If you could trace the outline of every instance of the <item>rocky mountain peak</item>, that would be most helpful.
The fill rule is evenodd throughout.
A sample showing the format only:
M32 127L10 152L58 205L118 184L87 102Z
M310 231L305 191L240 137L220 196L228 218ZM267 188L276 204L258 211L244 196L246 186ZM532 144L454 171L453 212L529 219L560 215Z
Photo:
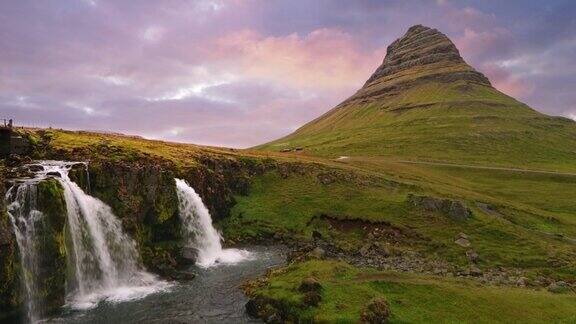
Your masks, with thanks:
M409 28L405 35L395 41L388 47L386 56L382 64L367 81L365 87L379 81L390 81L411 74L417 77L426 77L430 79L446 80L453 81L462 79L490 86L489 80L466 64L455 45L446 35L435 29L420 25L416 25Z

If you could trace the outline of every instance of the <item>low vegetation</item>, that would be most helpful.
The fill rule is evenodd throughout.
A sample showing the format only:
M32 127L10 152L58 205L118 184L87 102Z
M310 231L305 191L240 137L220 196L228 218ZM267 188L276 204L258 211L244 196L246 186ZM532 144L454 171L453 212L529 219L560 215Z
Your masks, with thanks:
M576 319L574 308L576 301L576 294L557 294L540 290L485 286L469 280L453 279L441 279L436 277L353 267L343 262L314 260L291 265L281 270L271 272L265 281L253 282L245 287L249 295L259 303L258 308L265 311L269 317L287 319L295 318L305 321L340 323L357 323L373 299L387 300L390 310L389 323L573 323ZM304 295L298 288L306 278L314 278L322 286L321 301L317 306L310 306L305 302Z

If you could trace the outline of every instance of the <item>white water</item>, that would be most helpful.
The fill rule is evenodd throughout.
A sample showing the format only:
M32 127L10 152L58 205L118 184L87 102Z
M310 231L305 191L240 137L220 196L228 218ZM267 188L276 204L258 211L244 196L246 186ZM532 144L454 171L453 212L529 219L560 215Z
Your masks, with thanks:
M25 271L23 274L26 302L26 309L27 317L30 322L36 322L38 317L41 312L41 303L38 299L37 295L38 287L38 279L40 267L38 255L42 243L37 240L37 232L42 230L41 225L44 216L41 212L37 210L37 195L36 184L32 182L21 183L17 188L13 187L8 190L5 198L8 203L8 214L13 226L17 242L20 252L20 260Z
M37 188L35 183L47 177L49 172L58 172L61 177L56 177L63 187L67 211L67 233L70 239L67 243L67 257L69 266L74 270L67 278L67 303L71 308L86 309L94 307L101 301L121 301L141 298L151 293L167 288L168 284L159 280L153 275L145 271L140 264L135 242L123 232L121 223L105 203L87 194L76 184L69 179L68 173L74 162L44 161L40 163L45 170L36 173L36 177L25 185L19 185L16 196L23 198L8 199L8 195L13 195L14 190L10 188L7 198L11 204L9 208L15 229L21 254L27 260L23 263L25 273L33 273L36 250L30 245L28 237L32 237L33 227L26 224L43 215L34 209L35 203L35 196L20 194L21 191L32 192L30 188ZM34 290L34 280L25 276L27 290ZM33 298L29 298L29 309L36 307ZM29 208L18 208L24 201Z
M196 265L206 268L220 264L234 264L251 258L251 253L245 250L231 249L223 249L221 243L221 237L217 230L213 227L210 213L202 201L201 197L194 190L185 180L179 179L175 179L179 204L179 211L185 233L184 233L188 247L194 248L197 252Z

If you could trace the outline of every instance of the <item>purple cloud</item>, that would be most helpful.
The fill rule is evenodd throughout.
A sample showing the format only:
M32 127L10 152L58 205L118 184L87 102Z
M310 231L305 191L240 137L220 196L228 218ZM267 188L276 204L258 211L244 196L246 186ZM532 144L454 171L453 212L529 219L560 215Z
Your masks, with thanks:
M479 1L353 1L169 0L165 1L59 0L9 0L0 3L0 115L13 118L20 124L122 132L156 138L202 144L247 147L282 136L326 111L353 93L382 61L386 46L413 24L422 23L442 30L456 42L466 60L491 78L498 88L547 113L576 117L576 95L570 87L576 77L576 38L575 5L568 1L541 3L529 1L518 7L503 3L498 6Z

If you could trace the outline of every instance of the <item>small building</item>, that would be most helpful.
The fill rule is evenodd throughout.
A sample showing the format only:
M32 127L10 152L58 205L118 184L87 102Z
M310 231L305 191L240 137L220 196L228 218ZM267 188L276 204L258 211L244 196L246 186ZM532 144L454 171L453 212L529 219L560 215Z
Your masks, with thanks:
M29 142L24 138L15 132L13 128L13 123L12 119L8 120L4 119L4 123L0 125L0 157L5 158L12 154L22 155L28 153L30 148Z

